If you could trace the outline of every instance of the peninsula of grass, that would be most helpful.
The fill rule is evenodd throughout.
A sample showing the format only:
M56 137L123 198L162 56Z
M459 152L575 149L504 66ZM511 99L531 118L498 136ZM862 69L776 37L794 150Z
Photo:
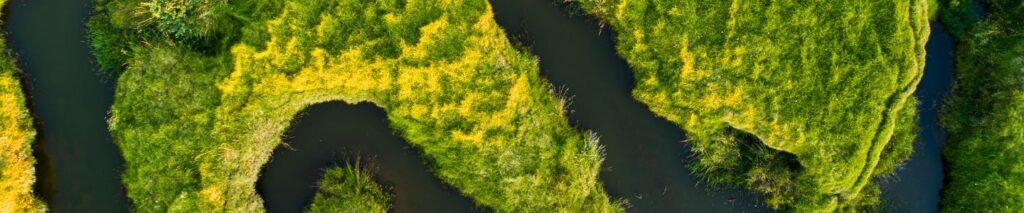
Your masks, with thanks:
M493 19L486 0L421 1L271 0L100 0L89 26L95 52L101 65L119 75L109 128L127 163L123 179L129 197L138 212L263 212L261 200L254 188L254 182L295 115L306 106L327 101L370 102L384 108L395 132L421 151L436 175L481 206L501 212L616 212L622 207L608 199L597 178L602 158L596 139L574 131L564 115L565 102L540 75L536 59L512 47ZM343 183L347 187L374 189L367 181ZM321 195L314 208L345 204L319 204L335 200ZM327 180L350 175L328 173ZM376 192L364 199L380 200Z
M634 97L687 132L688 141L697 158L691 168L713 182L742 186L765 195L765 201L775 209L797 211L821 211L871 209L878 201L879 190L874 180L889 173L910 155L916 124L915 100L912 94L923 73L926 40L928 36L928 6L924 0L829 1L612 0L577 0L579 8L612 27L617 34L617 50L633 70L635 77Z
M947 161L947 183L943 191L942 212L1018 212L1024 209L1024 0L1000 0L982 1L987 7L987 15L974 14L974 2L967 0L951 0L943 8L942 22L951 28L958 41L955 59L957 80L943 110L941 123L949 131L950 137L944 149L944 155Z
M0 37L0 212L41 212L46 210L45 205L33 195L33 186L35 182L35 160L32 154L32 146L35 140L36 133L33 127L32 118L26 106L26 101L19 77L20 72L2 37ZM6 5L7 0L0 0L0 6Z
M311 213L322 212L326 213L337 212L372 212L383 213L388 211L393 196L382 186L375 182L367 172L356 166L347 166L327 169L324 173L323 179L319 183L319 188L312 203L306 210Z

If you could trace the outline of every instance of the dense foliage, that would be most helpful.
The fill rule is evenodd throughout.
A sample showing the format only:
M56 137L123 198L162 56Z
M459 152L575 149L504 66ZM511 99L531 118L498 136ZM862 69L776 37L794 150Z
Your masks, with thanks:
M944 25L951 26L958 41L956 56L957 80L952 94L943 110L942 124L949 130L950 136L944 151L947 161L948 181L945 187L942 208L943 212L1018 212L1024 209L1024 0L998 0L984 1L988 14L983 16L975 13L974 2L967 0L953 0L947 2L943 16Z
M328 213L337 212L370 212L383 213L388 211L391 201L393 195L389 194L383 187L375 182L370 175L360 168L353 166L347 166L339 168L332 168L325 170L323 179L319 182L319 188L312 203L306 210L313 213L320 212Z
M890 171L909 156L914 138L915 112L913 93L923 71L926 39L929 32L927 2L922 0L821 1L618 0L578 0L581 8L611 26L617 33L617 50L635 72L636 86L632 94L656 113L681 126L686 132L698 159L693 168L715 182L741 185L766 195L766 202L773 207L799 211L868 208L877 202L878 189L873 179Z
M32 147L36 133L32 125L32 119L26 107L26 102L18 76L20 71L17 67L12 55L8 52L5 42L0 38L0 212L21 212L44 211L46 206L33 195L33 185L35 181L35 160L32 155ZM7 0L0 0L0 6L5 5Z
M214 25L172 23L183 19L149 19L124 14L150 7L147 2L214 5L215 1L164 1L114 0L99 2L96 16L89 22L95 51L103 67L121 70L109 127L127 162L123 181L138 212L180 211L197 212L225 211L240 212L262 211L261 202L253 187L262 165L267 162L293 117L310 104L336 100L352 103L369 101L385 109L396 132L422 151L436 175L481 205L500 211L617 211L620 207L609 200L597 178L602 156L594 138L582 135L569 126L563 113L564 102L540 76L536 59L512 47L494 21L486 0L403 1L399 0L358 1L330 0L274 1L250 0L227 1L228 6L211 6ZM201 27L200 34L198 39L180 37L160 26ZM205 12L184 12L185 17Z

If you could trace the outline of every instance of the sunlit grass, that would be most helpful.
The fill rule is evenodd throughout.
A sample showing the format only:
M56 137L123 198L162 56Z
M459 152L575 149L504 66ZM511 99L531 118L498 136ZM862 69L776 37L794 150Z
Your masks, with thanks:
M20 72L4 41L0 38L0 212L38 212L45 211L45 205L33 195L33 185L35 181L35 160L32 155L32 147L36 133L32 125L32 119L26 107L26 101L18 76ZM0 6L6 5L6 0L0 0Z
M480 205L501 212L616 212L620 207L608 199L597 177L602 157L596 142L571 128L563 114L564 102L540 76L536 58L514 49L494 22L487 1L353 1L331 0L293 1L260 1L256 0L185 2L210 6L219 18L208 23L227 23L208 28L204 25L175 25L193 29L160 28L160 21L125 14L153 1L126 0L101 2L90 25L94 50L106 68L122 68L109 127L126 160L124 183L137 212L183 211L192 212L229 211L262 211L262 204L254 188L258 175L295 115L305 107L326 101L371 102L385 109L394 130L422 152L436 175ZM217 32L189 38L176 37L174 32Z
M889 172L909 156L914 135L915 118L913 93L923 71L929 8L925 0L831 1L608 0L578 0L582 9L610 25L617 33L617 50L634 71L637 83L632 94L655 112L682 127L698 159L692 168L714 182L743 186L766 195L765 200L771 206L785 210L807 211L869 209L877 202L878 189L873 180Z
M318 184L318 190L312 203L307 209L307 212L322 212L326 213L335 212L373 212L382 213L387 212L391 204L393 197L384 186L377 183L373 180L369 173L362 168L352 165L347 166L327 169L324 173L322 180Z

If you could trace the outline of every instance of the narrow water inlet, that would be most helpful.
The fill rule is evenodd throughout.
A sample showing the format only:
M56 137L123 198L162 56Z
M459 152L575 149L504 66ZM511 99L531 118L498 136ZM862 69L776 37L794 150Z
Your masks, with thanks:
M692 154L682 142L685 138L681 128L657 116L631 96L634 78L630 69L622 58L615 52L613 31L600 28L598 22L583 16L573 14L566 4L548 0L491 0L496 21L516 43L525 43L533 54L539 57L541 72L555 87L566 90L571 100L569 119L580 131L594 131L601 137L599 142L605 149L605 159L600 177L607 191L613 199L623 199L628 201L628 210L639 212L663 211L670 212L757 212L768 211L767 207L749 192L709 186L687 169L684 161Z
M4 25L7 42L17 57L18 64L25 76L25 86L30 108L38 127L37 144L34 149L37 160L37 191L52 212L90 211L101 212L128 212L128 202L120 178L124 162L108 131L106 121L114 90L113 80L101 77L92 63L94 60L87 42L86 23L92 10L92 0L13 0L6 5Z
M928 43L926 45L926 64L923 77L916 90L915 97L919 100L918 111L918 121L919 133L915 142L912 156L896 173L890 180L885 180L882 185L884 194L884 208L900 212L910 211L931 212L938 212L940 199L944 176L942 154L942 147L948 136L944 129L939 124L940 111L943 96L949 93L954 80L954 68L953 57L955 45L954 40L938 22L932 22Z
M263 199L267 212L300 212L311 203L316 192L317 183L322 179L324 170L344 164L359 164L369 172L378 183L387 187L394 196L392 207L393 212L474 212L478 210L472 200L462 195L436 177L428 166L420 152L399 136L395 135L388 123L384 110L367 102L352 105L341 102L328 102L310 106L303 110L294 121L268 163L263 168L257 184L257 191Z

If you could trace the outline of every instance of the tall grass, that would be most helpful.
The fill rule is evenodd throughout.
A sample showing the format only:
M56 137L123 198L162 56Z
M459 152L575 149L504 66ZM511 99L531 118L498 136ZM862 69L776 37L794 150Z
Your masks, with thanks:
M346 166L327 169L318 185L319 188L313 201L307 209L307 212L322 212L326 213L335 212L374 212L383 213L388 211L393 197L384 186L380 185L373 180L370 174L357 166L348 165Z
M602 157L595 141L571 129L563 112L565 103L540 76L536 60L527 54L514 50L494 21L486 0L407 1L391 0L367 1L321 0L285 1L235 0L222 7L211 32L227 32L207 35L201 40L217 42L211 45L196 45L196 40L170 36L149 24L134 24L152 21L122 14L146 6L139 0L115 0L100 2L97 15L90 22L94 49L104 66L125 70L119 79L109 127L127 162L123 181L138 212L183 211L220 211L243 212L262 211L261 201L253 186L262 165L268 161L290 121L305 107L326 101L371 102L385 109L396 132L422 151L436 175L481 205L501 212L618 211L620 207L609 200L597 178Z
M32 147L36 133L32 125L32 119L25 104L27 103L18 76L20 72L3 39L0 37L0 212L42 212L46 210L45 204L35 197L33 193L33 185L35 181L35 160L32 154ZM6 0L0 0L0 6L6 5Z
M927 21L929 8L925 0L829 1L612 0L577 0L582 9L609 24L617 33L617 50L633 69L636 79L635 98L646 104L656 113L681 126L686 132L698 159L692 168L714 182L744 186L766 195L767 204L782 210L807 211L848 210L870 208L877 202L878 189L873 179L890 171L908 157L914 136L915 117L913 92L922 74L924 63L924 46L929 30Z
M968 0L944 1L942 21L952 29L958 41L956 55L957 80L943 110L942 123L949 131L950 137L944 150L947 162L947 173L948 181L943 191L942 208L943 212L1018 212L1024 209L1024 0L1001 0L981 1L988 7L986 15L976 14L972 7L976 2Z

